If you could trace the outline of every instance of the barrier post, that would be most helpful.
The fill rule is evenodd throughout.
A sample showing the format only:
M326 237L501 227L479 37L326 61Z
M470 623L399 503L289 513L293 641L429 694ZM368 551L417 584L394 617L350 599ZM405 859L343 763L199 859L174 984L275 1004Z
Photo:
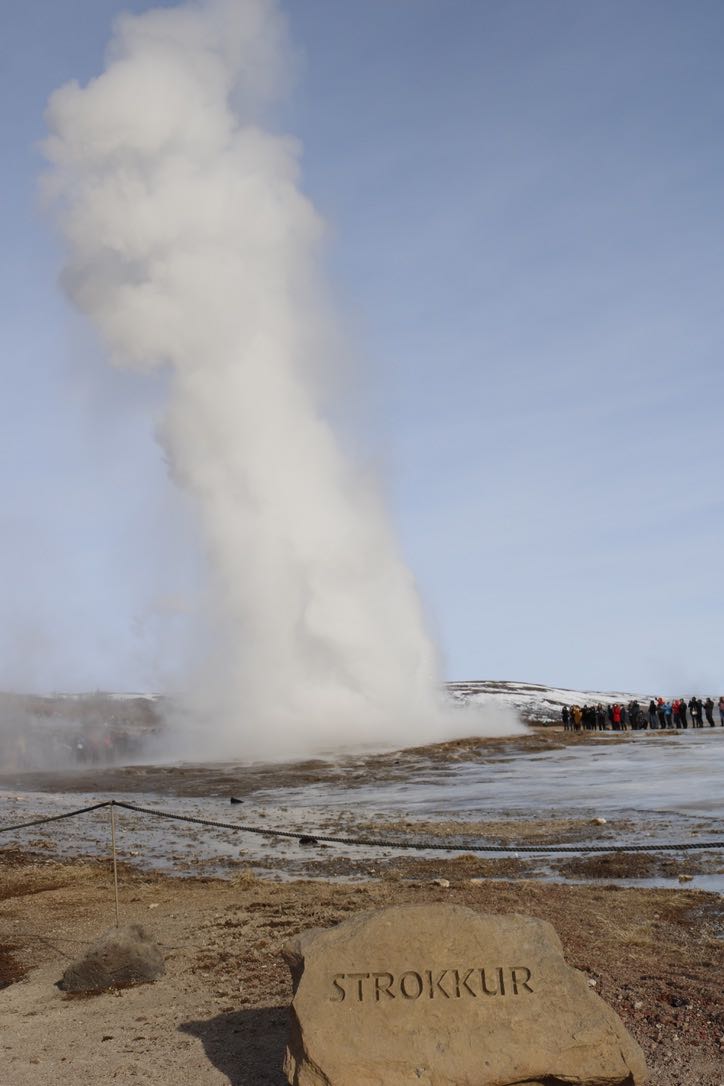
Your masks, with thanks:
M118 882L115 825L115 806L113 801L110 802L112 857L113 865L114 890L115 900L115 921L116 927L120 927L119 912L119 901Z

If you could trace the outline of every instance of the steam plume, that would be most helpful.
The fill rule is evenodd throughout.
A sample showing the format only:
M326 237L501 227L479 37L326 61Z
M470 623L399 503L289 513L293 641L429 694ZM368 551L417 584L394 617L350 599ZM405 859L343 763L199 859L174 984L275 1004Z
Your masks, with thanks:
M418 742L440 736L446 725L439 701L436 651L427 636L413 579L402 563L375 487L348 463L324 414L331 338L317 267L323 224L299 188L298 149L294 141L259 127L265 105L283 83L288 54L283 21L273 0L209 0L118 18L104 73L83 88L72 82L56 91L49 102L46 154L52 165L49 182L69 251L64 283L75 304L95 322L117 366L168 371L169 403L159 436L175 479L196 501L212 574L210 627L217 632L205 679L186 700L195 718L214 723L208 738L224 741L227 753L264 755L369 742Z

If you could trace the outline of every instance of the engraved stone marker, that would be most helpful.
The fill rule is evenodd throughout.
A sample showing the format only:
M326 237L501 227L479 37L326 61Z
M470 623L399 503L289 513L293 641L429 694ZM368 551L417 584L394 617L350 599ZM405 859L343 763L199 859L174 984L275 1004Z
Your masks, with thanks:
M283 949L294 983L291 1032L284 1068L291 1086L513 1086L640 1086L647 1078L643 1054L614 1012L589 988L586 977L566 964L559 938L549 923L519 915L485 915L461 906L437 904L395 907L355 917L332 929L305 932Z

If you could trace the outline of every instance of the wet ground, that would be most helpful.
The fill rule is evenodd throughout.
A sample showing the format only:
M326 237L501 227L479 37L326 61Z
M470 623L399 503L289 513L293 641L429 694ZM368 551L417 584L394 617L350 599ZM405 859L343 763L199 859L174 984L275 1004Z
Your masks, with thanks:
M533 877L568 881L593 880L652 886L690 885L702 889L724 889L724 850L592 855L516 855L516 845L616 845L724 840L724 728L682 733L568 734L554 727L507 740L468 740L409 751L282 765L170 765L88 768L74 772L0 775L0 822L6 825L112 798L168 811L268 830L293 830L310 837L380 838L390 844L372 846L325 844L173 822L123 810L116 812L120 858L134 865L186 874L232 874L245 867L273 877L368 878L383 874L403 877L449 877L451 872L470 878ZM109 848L109 810L103 810L35 829L2 835L0 844L51 856L105 855ZM505 845L514 851L489 856L479 850L485 845Z
M149 927L165 952L167 973L160 983L71 1002L53 987L68 965L114 920L114 887L110 845L110 808L0 836L0 1017L5 1024L2 1086L54 1086L66 1062L78 1086L134 1081L160 1086L184 1076L199 1086L280 1086L291 984L279 951L289 937L311 927L328 927L359 912L391 905L446 901L493 913L522 912L551 922L562 939L567 959L617 1012L643 1047L655 1086L721 1086L724 1022L721 994L722 897L704 890L724 887L723 851L523 854L521 845L599 846L724 840L724 729L698 734L572 736L550 728L516 740L467 741L394 754L272 766L140 766L51 774L8 774L0 782L0 827L110 798L231 823L238 829L210 828L116 808L120 917ZM385 845L326 844L320 835L384 839ZM297 832L293 839L271 837L274 828ZM481 846L499 845L516 851L484 853ZM318 839L302 845L300 835Z

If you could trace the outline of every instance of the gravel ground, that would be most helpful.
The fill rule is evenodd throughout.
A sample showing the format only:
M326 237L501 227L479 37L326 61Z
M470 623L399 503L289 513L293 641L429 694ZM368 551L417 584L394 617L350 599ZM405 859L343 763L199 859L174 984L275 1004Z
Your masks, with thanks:
M241 868L233 879L175 878L121 866L121 920L143 922L164 947L168 972L158 983L89 998L67 997L54 986L67 964L114 921L109 864L98 861L65 862L8 849L0 851L0 988L2 1086L49 1086L64 1078L77 1086L116 1084L163 1086L182 1079L198 1086L285 1086L280 1068L286 1036L291 984L278 950L290 935L309 927L332 925L358 911L394 904L447 901L494 913L520 912L550 920L561 937L569 963L584 971L642 1045L649 1063L652 1086L724 1086L724 1011L721 988L721 899L716 895L684 889L641 889L589 884L566 885L522 880L473 883L460 860L440 860L415 877L403 871L389 871L360 883L261 880ZM450 880L449 888L432 883L433 876Z

